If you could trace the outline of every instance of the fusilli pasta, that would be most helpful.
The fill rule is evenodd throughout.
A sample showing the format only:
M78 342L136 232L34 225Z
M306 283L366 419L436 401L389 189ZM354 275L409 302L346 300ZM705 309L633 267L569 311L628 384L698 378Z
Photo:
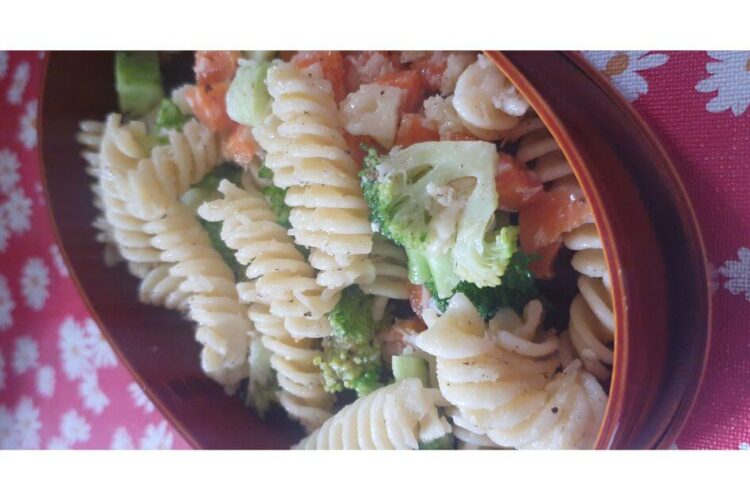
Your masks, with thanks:
M266 81L269 92L273 98L272 112L262 125L253 129L254 137L267 153L265 163L274 173L274 182L278 187L287 188L286 202L291 208L290 221L292 228L291 233L298 244L311 248L310 263L319 270L318 283L328 288L338 289L356 282L367 283L374 279L374 269L366 256L372 251L372 231L357 174L358 167L349 155L347 144L339 130L337 111L330 83L319 75L320 68L316 65L300 71L289 63L278 62L269 69Z
M437 407L444 404L437 389L424 388L420 380L412 378L383 387L345 407L324 423L322 427L301 441L295 448L302 449L417 449L420 441L426 442L440 437L451 431L450 424L438 414Z
M205 220L222 222L221 236L229 248L233 249L239 264L247 265L246 280L237 285L241 301L250 304L249 316L260 334L263 345L272 353L271 364L276 371L281 392L278 396L279 401L291 416L299 420L309 429L318 428L330 415L329 411L333 401L331 395L325 392L319 368L312 361L320 355L318 339L331 335L331 327L325 315L335 306L338 297L322 298L323 290L314 280L314 271L294 245L285 228L279 225L262 194L249 185L242 189L223 179L219 185L219 191L224 198L204 203L197 211Z
M124 172L118 180L129 210L132 214L144 219L151 220L164 215L169 207L194 184L200 180L221 161L219 141L216 134L192 118L185 124L181 132L171 130L168 136L170 144L153 147L150 156L139 161L137 167Z
M593 446L596 430L603 414L606 396L594 378L580 368L577 360L561 374L554 375L559 366L557 337L545 334L539 341L542 307L538 301L532 301L526 306L522 320L511 309L502 309L491 321L487 330L479 314L465 296L457 294L452 299L444 315L430 322L429 328L414 340L418 348L436 357L438 383L442 394L457 409L451 414L455 425L479 436L485 435L499 446L519 448L588 448Z
M609 346L614 340L614 317L610 286L610 279L602 248L602 242L594 223L583 225L566 235L564 242L567 247L575 251L571 264L581 275L578 280L579 295L575 297L570 308L570 325L567 333L574 348L587 370L592 372L598 379L607 379L610 374L609 366L613 364L613 350Z
M368 284L361 284L360 287L365 293L391 299L409 299L409 286L406 256L402 248L379 236L374 237L373 248L370 259L375 268L375 278L373 282Z
M115 173L127 172L137 167L138 162L147 156L138 142L144 138L146 133L145 124L135 121L123 125L119 114L111 114L107 118L101 142L99 157L99 190L106 220L112 232L112 237L117 245L120 254L125 259L132 274L141 278L161 263L159 250L151 245L151 236L144 231L145 220L131 214L120 191Z
M248 336L253 334L244 307L239 301L232 271L211 244L207 235L191 210L177 202L170 207L164 217L145 224L144 230L152 236L152 244L161 251L162 261L173 264L169 269L170 276L184 279L179 286L180 292L188 294L188 316L198 324L196 338L203 346L201 361L203 370L216 381L228 387L234 387L247 373Z

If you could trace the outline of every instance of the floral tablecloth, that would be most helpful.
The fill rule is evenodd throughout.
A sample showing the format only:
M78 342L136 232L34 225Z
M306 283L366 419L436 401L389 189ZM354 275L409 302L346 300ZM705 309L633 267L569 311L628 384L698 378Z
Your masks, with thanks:
M36 120L44 59L41 53L0 52L0 448L185 448L189 446L161 416L110 349L76 292L53 236L40 183ZM750 52L590 52L585 55L598 69L605 73L653 126L672 153L700 218L712 268L712 287L715 303L714 334L707 376L696 408L678 441L679 448L750 448L750 336L750 129Z

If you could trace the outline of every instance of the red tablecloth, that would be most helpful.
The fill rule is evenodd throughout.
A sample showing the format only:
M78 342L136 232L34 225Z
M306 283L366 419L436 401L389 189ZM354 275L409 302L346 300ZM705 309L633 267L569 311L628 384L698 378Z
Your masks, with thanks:
M52 234L40 183L36 121L43 61L41 53L0 53L0 448L186 448L187 444L160 415L110 349L91 318L70 279ZM676 160L699 216L713 269L712 288L715 294L714 334L707 376L698 404L678 442L679 448L749 448L750 436L750 341L747 328L750 323L750 110L750 52L704 53L588 52L589 59L612 80L658 132Z

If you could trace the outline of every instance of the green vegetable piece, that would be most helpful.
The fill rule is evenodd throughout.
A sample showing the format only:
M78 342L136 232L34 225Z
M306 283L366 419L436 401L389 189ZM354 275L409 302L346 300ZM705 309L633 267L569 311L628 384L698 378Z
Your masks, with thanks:
M498 286L516 246L515 230L492 230L498 199L494 179L497 151L492 143L477 141L441 141L415 144L386 157L379 156L371 147L363 162L364 168L360 174L364 196L371 210L371 218L383 235L405 248L409 259L410 278L417 284L432 281L438 298L447 298L462 280L481 287ZM439 197L449 207L464 204L449 235L445 233L446 225L440 233L431 225L434 208Z
M286 190L272 185L261 188L266 198L272 211L275 215L278 223L284 227L291 228L289 220L291 209L285 202Z
M381 325L372 318L373 298L363 293L358 286L354 285L345 289L336 307L329 313L328 318L333 330L333 335L323 340L323 354L314 360L314 364L320 367L326 392L339 392L345 389L354 389L360 398L381 386L382 364L380 348L375 339L374 334Z
M157 52L117 52L115 56L115 83L119 106L121 111L135 117L143 117L164 98L158 56Z
M276 55L277 51L242 51L243 58L249 60L257 62L266 61L271 61Z
M430 386L428 363L424 359L414 356L402 355L394 355L392 358L392 369L395 380L397 382L410 378L419 378L425 388Z
M463 293L472 303L485 320L491 319L501 307L510 307L520 314L525 306L529 301L541 297L534 277L528 266L535 259L518 251L512 256L502 280L502 284L496 287L490 287L480 288L469 282L460 282L452 293ZM448 304L449 298L438 298L433 282L425 282L425 286L431 294L437 308L444 312Z
M271 106L271 98L264 82L270 63L262 61L260 62L248 62L239 66L232 82L226 95L227 113L230 118L236 122L251 127L259 125L270 112Z
M156 125L161 130L181 130L186 122L190 120L190 115L184 114L174 102L170 99L163 99L160 104L156 116Z
M182 196L180 202L196 210L204 202L219 198L218 186L222 179L226 179L237 185L241 185L242 170L231 163L223 163L211 171ZM245 275L245 266L238 263L232 250L226 246L221 236L222 222L207 221L199 217L197 218L206 231L214 248L219 252L226 263L232 270L237 281L241 280Z
M448 433L443 436L427 442L419 442L419 450L450 450L455 449L455 442L454 437L452 433Z

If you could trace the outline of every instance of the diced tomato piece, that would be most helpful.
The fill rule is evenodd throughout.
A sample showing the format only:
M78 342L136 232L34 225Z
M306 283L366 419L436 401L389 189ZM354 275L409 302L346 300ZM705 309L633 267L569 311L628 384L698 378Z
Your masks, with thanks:
M224 157L234 162L243 167L248 168L251 164L259 148L251 133L251 128L243 125L237 125L234 129L230 131L222 142L222 150Z
M429 293L425 287L421 285L409 284L409 299L412 310L420 317L422 316L423 308L424 303L430 298Z
M495 181L499 199L499 208L506 211L516 211L522 207L533 203L542 195L543 185L536 173L530 170L522 163L509 155L501 153L496 172Z
M429 56L413 62L410 67L420 73L425 81L426 87L429 92L439 92L443 77L447 66L448 54L440 52L434 52Z
M391 327L386 330L378 331L377 336L380 343L383 356L387 363L391 360L392 356L403 354L407 347L413 346L413 338L418 334L425 330L426 326L422 320L416 316L405 319L397 319Z
M362 162L367 153L362 149L362 145L369 147L373 147L377 150L379 154L383 154L384 152L383 148L372 138L368 136L355 136L348 133L346 131L342 131L342 135L346 141L349 148L349 154L358 166L362 167Z
M563 234L573 230L591 218L590 207L586 201L564 191L551 191L542 193L535 203L522 207L519 211L519 227L521 247L527 253L534 253L543 247L559 240Z
M554 277L554 262L562 244L562 240L557 241L536 250L535 253L539 258L529 264L529 268L537 279L550 279Z
M210 129L217 132L228 131L234 126L234 122L229 118L226 112L226 94L229 86L229 82L220 82L215 84L197 85L186 92L186 98L197 119L203 124Z
M345 72L342 54L338 51L300 51L291 59L297 68L303 69L318 63L321 65L323 75L332 85L335 101L339 102L346 97Z
M345 81L347 92L353 92L357 90L360 85L371 83L377 78L396 71L400 68L400 65L394 63L392 54L384 51L359 51L355 52L344 52Z
M399 126L395 143L397 146L406 147L417 143L431 141L437 141L440 139L438 131L434 129L431 122L418 114L413 114L409 113L404 115Z
M237 51L196 51L194 70L196 77L196 81L199 86L216 84L217 83L230 81L233 77L237 67L237 62L241 53Z
M415 112L420 108L424 95L425 87L424 80L418 71L411 70L404 70L385 75L376 79L375 83L383 85L396 87L401 89L405 92L402 97L401 113L411 113Z

